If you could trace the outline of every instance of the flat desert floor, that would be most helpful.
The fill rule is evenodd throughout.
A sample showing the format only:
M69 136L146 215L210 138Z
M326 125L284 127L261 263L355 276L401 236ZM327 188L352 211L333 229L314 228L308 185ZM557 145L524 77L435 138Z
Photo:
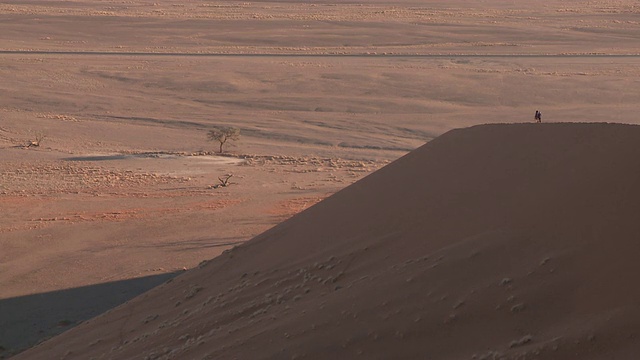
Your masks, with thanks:
M640 8L635 1L545 1L543 6L535 2L401 1L332 2L138 1L20 1L0 2L0 289L0 357L12 354L115 306L251 238L449 130L484 123L532 122L535 109L543 112L543 122L616 122L637 124L640 93ZM207 141L207 131L218 126L237 127L241 138L225 145L225 154L217 154L218 143ZM230 174L230 187L213 187ZM39 147L26 145L41 138Z

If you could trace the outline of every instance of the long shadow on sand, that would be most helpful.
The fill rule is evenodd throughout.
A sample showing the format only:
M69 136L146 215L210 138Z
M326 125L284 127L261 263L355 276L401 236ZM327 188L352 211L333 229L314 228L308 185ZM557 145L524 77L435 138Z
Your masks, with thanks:
M175 272L99 284L38 294L4 299L0 299L0 359L26 349L48 338L61 333L84 321L96 316L129 300L153 288L183 272Z
M219 238L215 239L207 238L197 239L186 241L167 242L162 244L156 244L136 245L133 247L144 249L144 248L167 249L175 249L175 251L184 251L209 248L232 247L244 243L246 239L242 237L229 237L225 238Z

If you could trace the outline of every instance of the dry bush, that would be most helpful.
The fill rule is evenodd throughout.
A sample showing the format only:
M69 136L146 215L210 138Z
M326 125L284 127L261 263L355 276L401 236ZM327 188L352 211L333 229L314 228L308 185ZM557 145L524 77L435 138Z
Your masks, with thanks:
M234 175L231 174L227 174L224 179L220 177L218 177L220 184L213 185L209 188L216 189L220 187L226 187L230 185L229 179Z
M42 133L37 133L35 136L35 140L30 140L29 143L28 142L26 146L27 148L34 147L39 147L43 139L44 140L46 137L46 135Z

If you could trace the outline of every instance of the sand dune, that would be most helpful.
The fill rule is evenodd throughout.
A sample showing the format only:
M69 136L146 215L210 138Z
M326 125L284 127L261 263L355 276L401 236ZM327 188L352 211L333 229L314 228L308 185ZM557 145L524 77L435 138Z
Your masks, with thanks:
M505 124L480 126L451 131L240 246L107 313L17 356L16 359L90 358L103 359L338 358L491 359L631 359L640 352L638 328L640 292L635 284L640 265L636 258L640 252L639 193L640 126L610 124Z

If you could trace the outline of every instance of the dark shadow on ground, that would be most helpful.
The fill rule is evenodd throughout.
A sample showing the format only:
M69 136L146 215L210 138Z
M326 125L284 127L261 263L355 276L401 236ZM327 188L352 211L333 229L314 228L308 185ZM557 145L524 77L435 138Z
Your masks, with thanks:
M216 239L209 238L195 239L187 241L182 241L170 242L159 244L135 245L136 248L149 248L153 247L155 249L173 249L176 251L180 251L224 247L231 247L239 245L248 240L246 237L227 237L225 238L214 238Z
M0 299L0 359L8 357L35 345L40 342L65 331L84 321L94 317L131 299L161 284L183 272L175 272L93 285L38 294L5 299Z

